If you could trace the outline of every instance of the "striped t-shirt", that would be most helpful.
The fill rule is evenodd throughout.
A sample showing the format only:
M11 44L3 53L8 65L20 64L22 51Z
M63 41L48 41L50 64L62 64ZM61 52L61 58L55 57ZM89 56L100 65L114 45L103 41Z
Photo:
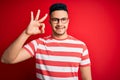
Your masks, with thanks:
M88 50L84 42L81 41L71 36L69 36L65 39L63 40L59 40L55 39L51 36L43 38L39 38L37 39L32 41L24 46L24 47L30 54L36 58L36 74L37 80L78 80L78 70L80 66L86 66L90 65L90 61L88 53Z

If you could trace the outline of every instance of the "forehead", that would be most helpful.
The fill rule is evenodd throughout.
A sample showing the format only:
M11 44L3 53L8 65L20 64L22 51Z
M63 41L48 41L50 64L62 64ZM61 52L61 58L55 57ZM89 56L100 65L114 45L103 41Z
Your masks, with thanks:
M52 12L50 17L60 18L67 17L68 17L68 13L66 11L62 10L57 10Z

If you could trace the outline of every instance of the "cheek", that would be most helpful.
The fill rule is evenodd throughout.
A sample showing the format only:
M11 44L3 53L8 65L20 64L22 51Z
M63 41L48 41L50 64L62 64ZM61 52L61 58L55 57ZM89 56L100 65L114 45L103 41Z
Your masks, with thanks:
M67 29L69 25L69 19L68 22L65 26L66 26Z
M56 25L55 24L51 24L52 29L54 29Z
M52 27L54 26L55 25L50 22L51 27Z
M69 23L65 25L67 29L69 24Z

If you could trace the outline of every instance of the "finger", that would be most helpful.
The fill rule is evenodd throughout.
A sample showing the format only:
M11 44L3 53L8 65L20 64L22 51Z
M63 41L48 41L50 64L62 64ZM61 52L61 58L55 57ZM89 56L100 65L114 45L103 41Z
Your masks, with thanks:
M34 20L33 11L31 11L31 21L33 21Z
M35 18L35 20L38 20L39 19L40 11L39 9L37 12L37 14Z
M42 22L47 18L48 14L44 14L46 15L40 19L39 22Z
M41 33L45 33L45 29L44 31L45 27L45 24L43 23L41 23L41 27L42 25L41 29Z

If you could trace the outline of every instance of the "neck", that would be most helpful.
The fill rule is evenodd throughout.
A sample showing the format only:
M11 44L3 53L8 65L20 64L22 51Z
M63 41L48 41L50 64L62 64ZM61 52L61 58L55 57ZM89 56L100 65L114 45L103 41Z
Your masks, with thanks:
M52 34L53 38L58 39L60 40L65 39L69 36L68 35L66 32L65 34L59 35L53 34L53 36Z

